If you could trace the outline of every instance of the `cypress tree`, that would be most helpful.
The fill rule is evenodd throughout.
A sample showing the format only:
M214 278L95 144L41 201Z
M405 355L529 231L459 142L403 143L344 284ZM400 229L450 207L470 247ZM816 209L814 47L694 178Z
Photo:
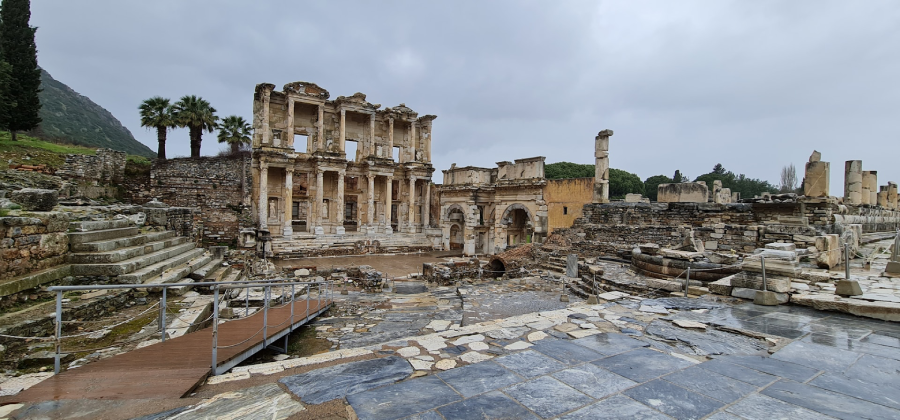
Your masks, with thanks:
M7 103L11 104L8 115L8 120L5 125L11 134L12 140L16 140L17 131L29 130L37 127L42 120L38 115L41 105L38 95L40 88L40 70L37 63L35 39L36 28L29 25L30 15L30 0L3 0L0 4L0 54L2 58L10 67L10 82L6 90L8 94Z

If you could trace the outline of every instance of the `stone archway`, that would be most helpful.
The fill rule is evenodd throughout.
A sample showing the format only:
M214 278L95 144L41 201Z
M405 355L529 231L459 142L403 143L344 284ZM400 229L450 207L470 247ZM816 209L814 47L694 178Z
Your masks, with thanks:
M449 246L450 250L463 249L464 245L464 229L458 224L455 223L450 225Z
M525 243L531 242L534 231L534 226L535 220L529 209L525 205L518 203L508 205L500 219L500 223L503 228L505 241L507 246L513 246Z

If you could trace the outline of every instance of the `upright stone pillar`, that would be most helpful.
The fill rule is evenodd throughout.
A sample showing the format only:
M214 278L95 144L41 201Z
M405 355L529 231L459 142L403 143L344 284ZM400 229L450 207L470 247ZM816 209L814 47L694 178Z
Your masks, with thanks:
M285 141L286 147L293 149L294 147L294 113L295 103L293 98L289 98L288 102L287 117L287 121L285 133L286 133L286 137Z
M291 239L293 231L292 230L292 214L293 192L293 168L288 166L285 171L284 204L284 217L283 236L287 239Z
M338 147L340 152L343 153L345 150L345 143L346 131L345 126L346 114L346 110L341 109L340 114L340 137Z
M889 186L885 185L886 186L881 186L880 190L877 194L877 205L885 209L889 208L888 200L888 196Z
M389 120L388 139L388 143L387 158L393 158L394 131L394 121L393 117L390 117Z
M830 163L821 161L821 153L814 150L805 168L805 174L803 184L804 195L808 197L829 197Z
M566 272L566 276L572 278L578 278L578 258L577 254L568 254L567 257Z
M408 233L415 233L416 229L415 228L415 177L410 174L409 181L409 186L408 209Z
M613 135L613 130L606 129L599 132L595 139L595 173L593 197L592 203L609 203L609 137Z
M375 141L375 120L376 114L370 114L370 128L369 139L367 147L362 154L364 156L370 156L374 154L376 150Z
M270 145L271 143L270 114L270 98L273 86L275 85L269 85L272 87L266 87L264 91L263 100L262 122L261 126L262 132L262 145Z
M422 211L423 214L422 217L423 230L430 227L431 205L431 197L430 193L431 189L431 183L429 179L425 179L424 187L424 203Z
M862 189L861 200L862 204L877 205L877 171L862 171Z
M392 233L392 228L391 224L392 220L392 186L393 176L386 176L385 213L385 233Z
M844 204L857 205L861 204L862 200L862 160L851 160L845 162L845 181Z
M372 229L374 225L375 208L374 199L374 186L375 174L367 174L368 185L367 188L367 228Z
M898 187L896 183L892 182L888 182L888 191L887 196L888 208L894 210L898 210Z
M324 183L323 177L324 175L324 171L318 167L316 170L316 220L315 233L319 234L318 233L320 229L323 229L323 215L324 199L323 195Z
M260 168L259 172L260 176L259 185L259 202L258 206L259 214L259 223L260 229L268 229L267 223L268 215L268 187L267 183L268 175L268 163L260 161Z
M318 105L317 136L314 149L309 151L309 153L313 153L324 148L325 141L324 130L324 105Z
M415 120L410 122L410 136L409 145L410 143L409 152L409 161L416 161L416 124Z
M337 190L337 195L335 201L335 207L337 227L335 233L340 234L344 234L345 230L343 226L345 220L344 187L344 180L346 172L344 169L338 171Z

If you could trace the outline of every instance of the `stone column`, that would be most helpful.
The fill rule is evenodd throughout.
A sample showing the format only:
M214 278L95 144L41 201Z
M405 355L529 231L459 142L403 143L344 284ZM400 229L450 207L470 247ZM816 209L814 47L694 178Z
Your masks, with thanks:
M267 223L268 213L268 187L267 183L268 173L268 164L265 162L260 162L259 178L259 201L258 205L259 215L259 225L260 229L268 229Z
M336 231L337 234L344 234L344 229L343 225L345 216L344 201L344 179L346 172L344 169L338 171L337 192L337 196L335 200L335 206L337 226Z
M323 187L324 182L323 179L324 171L320 168L316 168L316 231L323 226L323 216L322 212L323 208L323 192L324 194Z
M292 201L293 187L293 168L288 166L285 170L284 204L284 219L283 236L289 240L292 236L292 207L293 199Z
M862 160L851 160L845 162L845 181L844 204L857 205L861 204L862 200Z
M388 140L388 144L387 157L392 159L393 153L394 131L394 120L392 116L389 120Z
M880 190L877 194L877 205L885 209L889 207L888 202L888 197L889 185L884 185L886 186L881 186Z
M265 89L263 99L262 126L262 145L268 145L271 143L270 116L270 99L271 89Z
M340 132L339 147L339 151L343 153L345 149L345 139L346 135L345 126L346 114L346 110L341 109L340 114Z
M595 139L595 173L593 197L592 203L609 203L609 137L613 135L613 130L606 129L599 132Z
M385 231L390 233L392 218L392 186L393 176L387 176L386 179L385 209Z
M293 98L289 98L288 103L287 123L285 132L286 134L286 138L285 143L287 148L294 148L294 111L295 103Z
M804 195L808 197L829 197L830 162L820 162L821 156L819 152L814 150L805 167L805 175L803 181L803 185Z
M888 208L894 210L898 210L898 188L897 184L892 182L888 182L888 192L887 196Z
M409 187L408 220L408 229L409 233L415 233L415 178L410 174L409 181Z
M374 224L375 207L374 198L374 186L375 174L367 174L368 185L367 190L367 225L370 229Z
M409 152L409 161L416 161L416 155L415 157L416 147L416 124L415 120L410 122L410 136L409 145L410 143Z
M324 147L325 142L324 135L324 105L319 105L318 108L317 136L315 143L315 150L311 150L310 153L320 150Z
M877 205L877 171L862 171L862 204Z
M363 156L370 156L374 154L376 150L375 143L375 120L376 114L370 114L370 133L369 137L368 148L363 151Z
M431 200L430 192L431 190L430 185L431 183L429 179L426 179L424 187L425 201L423 211L422 224L423 222L423 229L430 227L430 220L431 212L430 214Z

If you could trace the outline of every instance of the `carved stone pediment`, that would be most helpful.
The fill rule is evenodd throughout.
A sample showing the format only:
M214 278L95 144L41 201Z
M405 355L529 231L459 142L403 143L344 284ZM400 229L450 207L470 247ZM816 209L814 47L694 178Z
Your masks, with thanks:
M403 103L402 103L397 106L389 108L391 116L395 118L415 119L418 115L418 113L408 107Z
M334 103L341 104L352 105L366 109L372 110L376 110L381 107L381 104L373 104L367 101L366 100L366 95L360 92L358 92L350 96L338 96Z
M327 99L331 96L328 91L314 83L301 81L296 81L284 85L283 90L285 93L294 94L322 99Z

